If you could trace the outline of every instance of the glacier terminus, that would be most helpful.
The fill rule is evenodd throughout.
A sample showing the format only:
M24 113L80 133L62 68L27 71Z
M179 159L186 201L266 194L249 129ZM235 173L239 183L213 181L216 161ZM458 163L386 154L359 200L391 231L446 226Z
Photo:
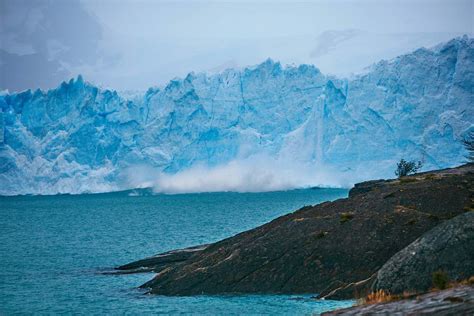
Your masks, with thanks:
M382 61L370 67L365 73L349 78L338 78L323 74L313 65L284 66L269 59L259 65L240 70L230 69L214 75L189 73L184 79L174 79L164 88L151 88L141 95L126 97L115 91L95 87L80 76L49 91L29 90L18 93L3 92L0 97L0 195L103 192L142 187L152 187L159 192L239 191L244 187L251 192L313 186L348 186L358 181L376 177L392 177L396 162L403 158L423 161L425 170L454 166L465 161L465 150L460 142L465 134L474 129L474 40L465 36L429 49L422 48L389 61Z

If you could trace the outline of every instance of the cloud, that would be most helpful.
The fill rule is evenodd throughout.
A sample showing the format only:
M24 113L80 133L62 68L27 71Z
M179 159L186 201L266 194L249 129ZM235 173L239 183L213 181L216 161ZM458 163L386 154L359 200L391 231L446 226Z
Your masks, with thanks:
M350 30L329 30L322 33L318 36L317 40L317 44L315 48L311 51L310 56L311 58L315 58L326 54L337 47L341 43L350 39L360 34L362 32L358 30L348 29Z
M102 35L102 28L96 18L84 9L80 1L76 0L63 1L33 0L28 1L20 0L2 0L0 7L0 89L6 89L17 91L29 88L48 88L55 87L63 80L76 75L73 69L82 65L93 65L103 58L99 52L99 45Z
M284 64L312 63L326 74L345 76L358 72L381 59L388 59L423 46L431 46L466 33L472 35L472 0L436 1L413 0L402 5L395 1L321 1L305 2L283 1L243 1L135 1L131 0L115 1L75 0L62 1L44 0L0 0L0 89L21 90L28 88L54 88L61 82L81 73L88 81L103 87L121 90L146 90L151 86L164 85L172 78L185 76L190 72L218 72L229 67L242 67L258 64L269 57Z

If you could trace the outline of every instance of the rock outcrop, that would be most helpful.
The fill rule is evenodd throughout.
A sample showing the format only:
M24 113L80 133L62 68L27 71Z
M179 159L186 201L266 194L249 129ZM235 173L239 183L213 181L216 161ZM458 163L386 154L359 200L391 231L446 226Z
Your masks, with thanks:
M204 250L208 245L206 244L185 248L169 251L162 253L160 253L150 257L132 262L115 268L115 271L111 272L105 272L105 274L128 274L132 273L153 272L159 272L164 269L173 265L183 262L187 260L192 256Z
M450 280L462 280L474 276L474 212L471 211L460 215L439 225L415 241L392 257L378 272L374 285L374 290L383 290L392 294L400 294L405 291L412 292L426 292L433 286L432 279L433 272L443 271Z
M358 306L325 313L321 316L350 315L434 315L438 316L457 315L474 315L474 287L470 286L461 286L454 288L436 292L428 293L408 299L392 302Z
M474 175L474 164L469 164L457 168L419 174L397 180L373 182L362 190L351 192L348 198L304 208L276 219L264 225L210 245L181 262L162 266L157 276L142 286L150 289L151 293L169 295L217 294L226 293L317 293L328 294L339 288L347 289L338 298L351 298L357 295L364 295L371 287L372 282L359 283L372 277L393 256L425 233L447 220L473 209ZM351 284L360 285L351 289Z

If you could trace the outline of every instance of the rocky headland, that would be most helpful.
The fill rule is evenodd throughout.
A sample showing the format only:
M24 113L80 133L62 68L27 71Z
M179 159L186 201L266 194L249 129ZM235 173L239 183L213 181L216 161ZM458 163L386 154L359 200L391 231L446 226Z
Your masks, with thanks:
M358 184L349 192L349 197L313 206L308 206L256 228L212 244L192 247L168 252L118 267L116 272L127 273L146 271L158 272L155 277L143 285L151 294L174 295L219 294L226 293L319 293L319 298L344 299L362 297L375 290L383 289L395 293L404 291L423 292L430 288L433 271L443 270L451 280L465 279L474 273L474 164L468 164L455 168L421 173L399 179L370 181Z

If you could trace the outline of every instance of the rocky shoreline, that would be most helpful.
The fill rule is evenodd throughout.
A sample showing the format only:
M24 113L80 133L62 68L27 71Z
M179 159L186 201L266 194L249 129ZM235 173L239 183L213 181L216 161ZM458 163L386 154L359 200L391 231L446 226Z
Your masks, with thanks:
M201 252L209 246L206 244L204 245L195 246L182 249L173 250L166 252L157 254L151 257L150 257L132 262L115 268L114 274L128 274L132 273L155 272L159 272L164 269L178 264L184 262L190 258L197 253Z
M392 302L364 305L347 308L329 312L323 313L322 316L351 315L435 315L439 316L450 315L474 315L474 287L466 285L440 291L436 291L415 296L410 298Z
M474 251L467 251L473 246L474 214L474 163L455 168L421 173L399 179L370 181L358 184L350 191L348 198L306 207L276 219L264 225L212 244L192 247L168 252L118 267L117 273L152 271L158 273L153 279L143 285L151 294L172 295L222 294L227 293L320 293L319 298L346 299L363 296L376 289L398 290L409 285L413 291L425 291L434 270L445 269L452 279L469 277L474 266ZM390 288L394 284L393 277L400 274L404 270L403 279L397 280L400 287Z

